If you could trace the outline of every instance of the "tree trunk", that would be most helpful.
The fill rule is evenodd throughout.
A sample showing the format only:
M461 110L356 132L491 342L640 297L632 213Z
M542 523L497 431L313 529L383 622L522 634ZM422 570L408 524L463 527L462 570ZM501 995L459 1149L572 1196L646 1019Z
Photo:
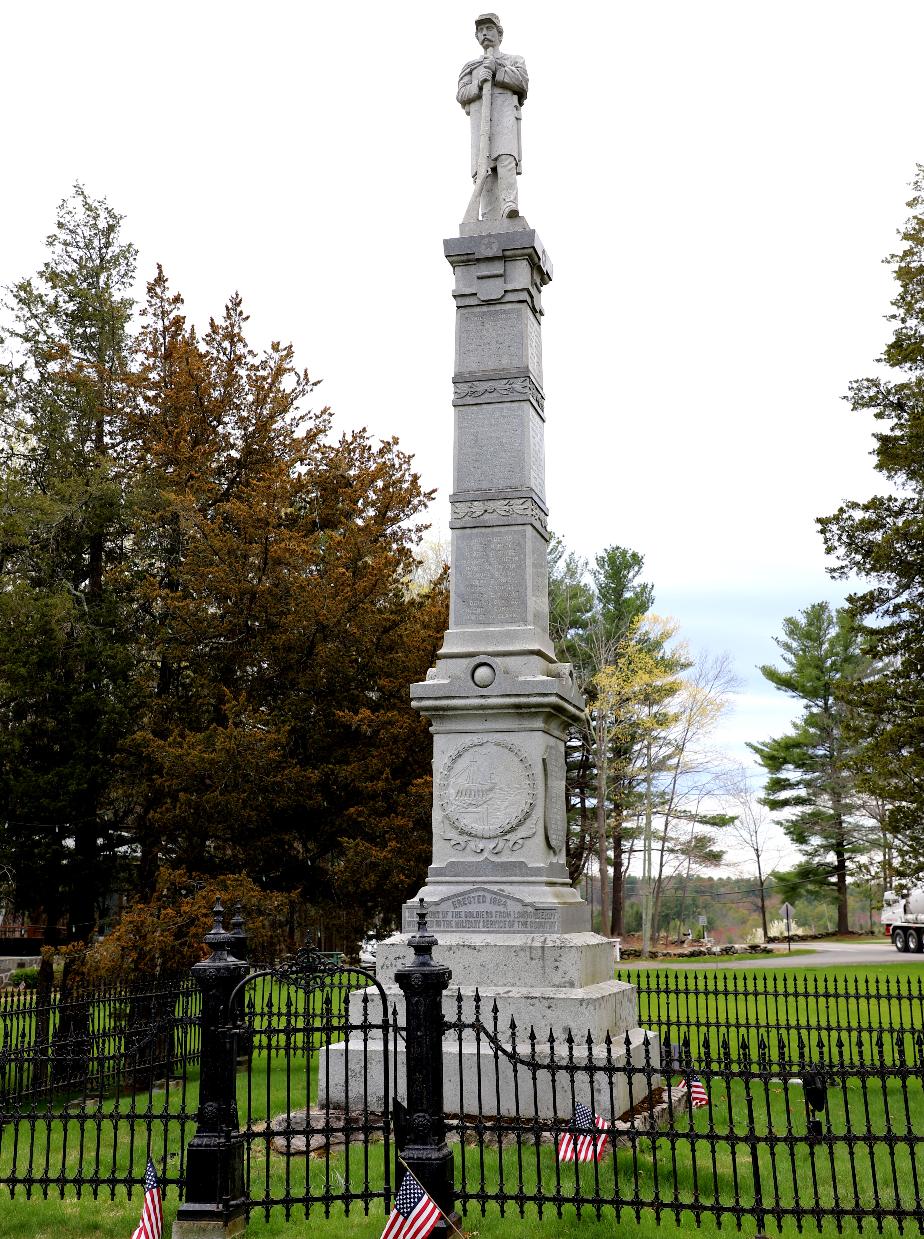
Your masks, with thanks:
M660 929L661 907L664 882L664 865L666 848L670 824L670 817L665 815L665 824L659 840L659 859L657 876L654 883L654 894L652 914L652 933L656 937Z
M835 869L837 894L837 932L842 935L849 932L848 902L847 887L847 868L843 832L843 819L838 815L837 822L836 844L834 850L836 865Z
M622 818L620 807L616 806L614 810L612 832L613 855L612 890L610 932L612 937L622 936L624 931L624 885L622 839Z
M762 927L765 943L768 941L769 935L766 908L765 887L759 853L756 853L757 868L759 885L760 908Z
M65 960L58 1002L58 1020L51 1046L51 1083L54 1088L78 1088L86 1083L90 1072L91 1052L90 1019L92 1002L86 987L83 971L83 957L71 953Z
M35 995L35 1027L33 1035L32 1064L30 1087L34 1100L47 1088L50 1078L50 1044L53 1020L52 1015L54 971L53 966L53 951L43 949L39 967Z
M596 749L596 801L595 812L600 883L601 931L606 934L610 921L608 878L606 825L606 755L603 740L598 731Z
M98 878L98 834L95 818L81 822L75 829L74 864L76 879L71 895L69 915L72 939L89 945L96 923L96 913Z
M652 762L651 743L649 739L646 745L645 813L643 843L643 869L642 948L642 958L649 958L651 948L652 879Z
M137 888L146 898L155 888L160 857L160 838L149 826L149 809L146 808L138 824L137 835L140 845Z

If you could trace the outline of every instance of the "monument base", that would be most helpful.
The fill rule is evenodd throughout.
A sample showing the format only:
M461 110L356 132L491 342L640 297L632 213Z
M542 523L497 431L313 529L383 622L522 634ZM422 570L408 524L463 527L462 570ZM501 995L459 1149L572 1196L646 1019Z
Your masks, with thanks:
M656 1036L636 1027L618 1042L595 1050L590 1068L586 1046L575 1050L575 1065L567 1069L568 1055L562 1044L535 1043L535 1058L529 1039L518 1045L516 1062L483 1040L461 1040L449 1034L444 1041L443 1081L446 1114L569 1121L578 1101L590 1106L594 1113L611 1123L647 1097L649 1089L646 1067L651 1064L651 1089L660 1086L660 1047ZM348 1047L344 1041L321 1052L318 1106L343 1106L350 1097L355 1109L361 1098L372 1112L387 1108L381 1085L383 1077L383 1041L370 1038L365 1044L358 1039ZM396 1054L392 1047L389 1057L389 1074L398 1073L391 1085L393 1096L406 1097L406 1050L400 1042ZM635 1069L629 1072L619 1070L627 1065Z
M617 1117L648 1094L646 1076L604 1072L603 1067L625 1065L658 1071L661 1053L656 1037L639 1028L636 987L613 979L613 944L595 933L582 932L561 934L441 933L434 958L452 968L452 981L443 998L443 1016L450 1028L443 1041L444 1096L448 1112L519 1115L566 1118L573 1103L593 1096L599 1115ZM381 1040L356 1036L327 1050L319 1070L319 1103L346 1108L361 1101L372 1110L384 1107ZM395 969L408 958L408 936L395 935L378 945L377 974L400 1026L404 1026L404 997L393 980ZM378 994L365 989L350 996L350 1023L355 1027L362 1024L364 1001L370 1013L378 1010ZM389 1060L389 1070L397 1069L396 1096L404 1096L404 1049L399 1039L396 1059ZM471 1029L477 1014L490 1035L497 1029L498 1050L488 1037ZM593 1070L588 1065L588 1033L593 1043ZM570 1075L575 1079L574 1099L570 1091ZM538 1070L533 1070L533 1047Z

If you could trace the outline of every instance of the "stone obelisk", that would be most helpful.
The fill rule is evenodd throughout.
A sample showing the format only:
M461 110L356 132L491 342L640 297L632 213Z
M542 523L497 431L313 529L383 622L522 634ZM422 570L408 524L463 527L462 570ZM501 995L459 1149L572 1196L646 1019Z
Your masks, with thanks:
M542 366L542 293L553 277L551 262L537 233L519 213L516 184L520 163L520 114L528 83L524 60L499 52L503 29L494 13L480 16L475 31L485 55L462 68L457 97L471 119L474 191L459 234L443 242L455 278L454 471L451 516L450 625L433 669L411 689L412 706L430 720L433 737L433 858L423 890L403 909L402 933L378 945L377 976L401 1008L401 996L391 978L407 957L407 935L415 930L419 898L425 901L429 928L438 936L438 959L453 970L444 1014L455 1018L457 988L463 995L463 1015L471 1019L476 988L486 1015L497 1002L501 1029L514 1020L525 1045L531 1027L546 1044L551 1030L559 1044L569 1033L582 1042L589 1031L600 1051L609 1032L618 1057L629 1035L634 1059L641 1049L635 989L614 979L612 943L591 931L590 910L570 882L566 865L565 737L570 724L581 720L585 706L569 665L558 662L549 634L544 432L546 416ZM460 1054L477 1055L475 1041L452 1038L446 1047L447 1105L458 1093ZM472 1063L463 1072L466 1106L473 1101L477 1073ZM501 1109L514 1106L510 1090L502 1089ZM542 1086L537 1105L551 1106Z
M569 880L566 864L565 738L569 725L582 719L584 705L569 665L558 662L549 635L542 335L543 291L552 279L552 265L538 234L519 213L515 180L520 164L520 114L528 83L524 61L499 51L503 30L495 13L481 15L475 26L484 56L464 66L456 96L470 116L474 191L459 235L443 242L455 279L454 463L451 514L450 625L433 669L410 692L413 706L430 720L434 739L433 860L420 896L427 905L429 927L439 938L438 953L467 999L478 988L488 1011L497 1000L502 1028L513 1018L523 1033L591 1035L601 1047L607 1031L619 1048L628 1030L640 1041L634 988L614 980L612 944L591 931L590 910ZM394 940L379 947L379 975L386 979L405 948ZM404 934L415 928L416 900L403 909Z

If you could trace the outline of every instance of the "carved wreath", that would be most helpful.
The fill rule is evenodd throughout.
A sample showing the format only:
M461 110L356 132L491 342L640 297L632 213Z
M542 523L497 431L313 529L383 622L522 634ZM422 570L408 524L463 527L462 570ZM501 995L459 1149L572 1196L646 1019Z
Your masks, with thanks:
M509 396L529 394L529 380L526 376L485 382L461 382L454 385L455 399L476 399L480 397L490 395Z
M523 497L502 499L459 501L452 505L452 519L477 519L489 516L511 517L516 516L525 516L535 520L545 529L546 523L545 518L540 508L531 499Z
M443 838L456 850L465 850L469 845L475 854L489 850L496 855L509 845L512 852L518 850L536 831L525 827L536 802L535 777L531 763L525 753L512 742L501 740L476 740L460 746L449 758L438 776L438 798L445 820L461 837L443 830ZM507 751L515 757L520 776L517 780L519 795L507 809L492 820L490 813L490 798L484 800L487 807L483 817L479 821L477 809L479 791L483 789L487 798L497 785L470 783L476 809L466 814L460 810L453 792L454 774L465 754L492 746Z
M458 382L454 384L454 399L459 400L469 400L476 401L480 399L528 396L537 404L540 409L544 409L544 397L534 380L526 376L518 376L499 380Z

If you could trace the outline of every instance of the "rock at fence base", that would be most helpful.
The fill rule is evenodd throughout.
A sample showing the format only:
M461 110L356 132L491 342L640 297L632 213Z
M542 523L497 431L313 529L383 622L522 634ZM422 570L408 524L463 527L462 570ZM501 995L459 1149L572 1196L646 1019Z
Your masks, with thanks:
M306 1136L296 1135L290 1136L275 1136L270 1144L274 1152L284 1155L292 1156L305 1155L308 1150Z
M350 1143L356 1144L381 1139L380 1133L374 1131L366 1133L363 1126L377 1121L378 1116L351 1112L348 1116L342 1109L324 1109L308 1111L303 1109L274 1117L268 1127L277 1134L271 1140L271 1150L284 1156L305 1156L309 1154L319 1155L328 1151L335 1152L344 1148L346 1143L345 1127L349 1118L350 1132Z

